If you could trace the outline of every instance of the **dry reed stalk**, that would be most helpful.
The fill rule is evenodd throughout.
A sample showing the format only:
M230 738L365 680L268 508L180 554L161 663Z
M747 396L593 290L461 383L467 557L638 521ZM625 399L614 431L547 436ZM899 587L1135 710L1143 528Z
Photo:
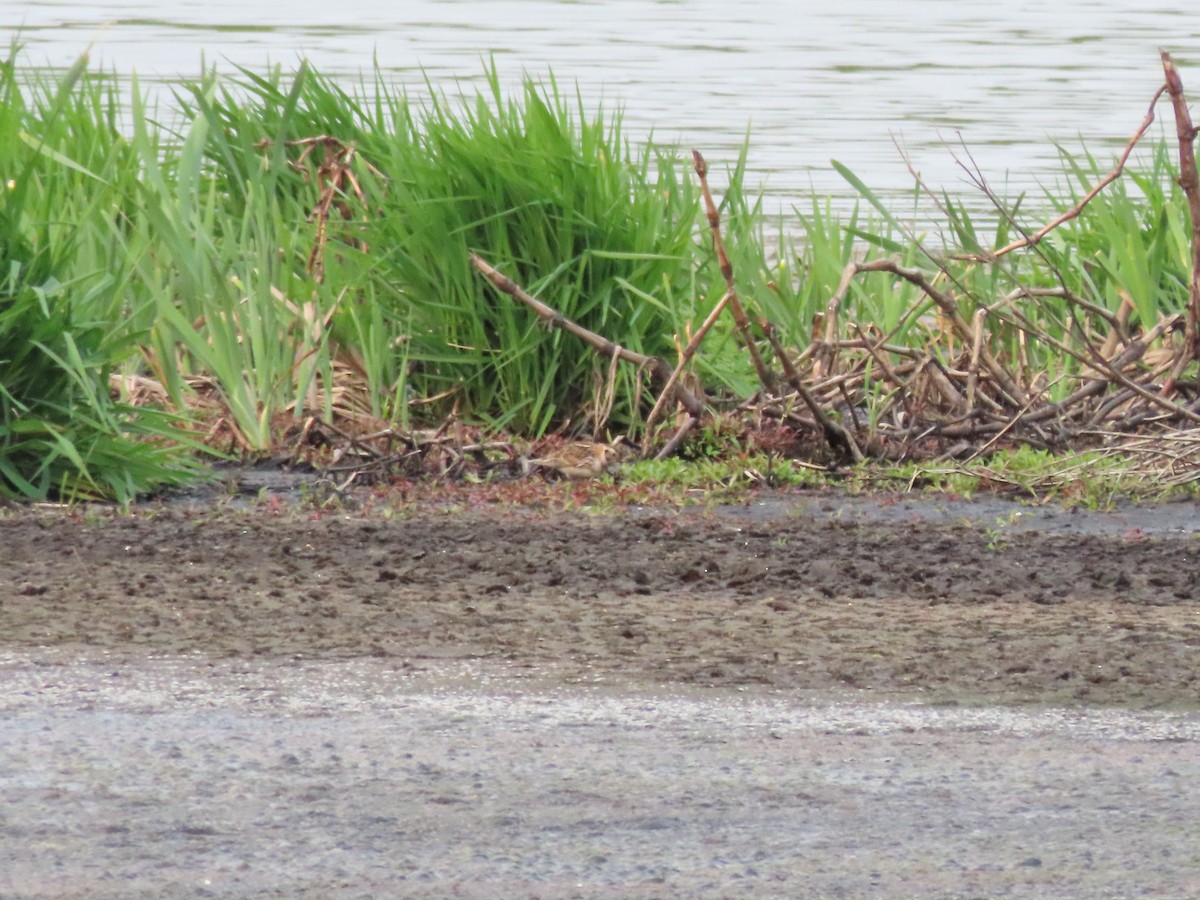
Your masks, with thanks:
M1200 182L1194 148L1198 130L1192 123L1183 89L1182 80L1169 53L1163 50L1161 56L1166 82L1165 88L1169 94L1174 111L1179 149L1180 169L1179 182L1187 200L1191 223L1192 267L1184 345L1177 371L1173 373L1176 378L1187 361L1200 360Z
M829 447L841 455L850 457L856 463L863 461L864 457L860 448L850 432L832 420L805 385L803 379L791 362L786 351L779 342L773 327L769 326L763 329L784 371L786 379L809 409L818 424Z
M827 408L842 401L853 407L846 394L866 390L866 362L874 364L870 387L897 411L876 406L874 419L884 439L909 444L931 440L985 441L973 454L985 452L1003 440L1060 448L1103 423L1200 422L1200 403L1176 402L1168 396L1184 364L1200 355L1200 183L1191 146L1198 132L1186 115L1179 78L1164 55L1167 82L1158 89L1139 128L1125 146L1117 164L1071 208L1037 231L994 252L953 256L948 259L994 265L1001 257L1018 249L1033 247L1054 229L1075 218L1106 187L1122 175L1132 151L1154 120L1156 103L1168 90L1174 103L1181 146L1181 178L1193 217L1194 265L1187 320L1170 316L1131 340L1128 329L1131 310L1127 299L1116 313L1062 288L1031 288L1021 285L1001 298L978 306L968 317L960 311L962 298L939 283L943 275L965 292L962 282L944 266L933 276L889 258L849 263L814 327L814 339L804 354L812 359L809 397ZM855 325L857 341L839 338L839 313L856 277L879 271L910 282L921 291L921 298L903 317L906 322L920 304L931 300L943 330L936 356L872 341ZM1029 348L1036 342L1051 346L1081 365L1081 385L1062 401L1050 401L1049 372L1030 372ZM1045 296L1065 300L1078 344L1048 333L1017 305L1018 299L1033 302ZM997 355L991 348L988 321L993 318L1013 331L1012 360ZM1154 345L1185 324L1188 328L1182 356ZM1000 207L977 166L971 178ZM1098 338L1085 326L1088 316L1107 325ZM1155 384L1165 366L1175 364L1166 386Z
M986 263L992 263L1007 254L1022 248L1033 247L1058 227L1078 217L1086 206L1106 187L1122 175L1128 159L1134 148L1155 120L1155 107L1159 99L1167 89L1167 85L1163 85L1156 92L1150 104L1142 123L1126 145L1123 152L1114 168L1101 179L1075 206L1058 216L1034 234L1025 236L997 250L984 254L964 254L950 257L957 260Z
M364 222L369 204L352 167L357 155L356 147L330 135L320 135L286 142L286 146L303 148L297 160L288 164L308 179L308 170L305 163L319 146L322 150L323 157L316 169L318 199L308 219L316 224L316 233L307 261L307 271L319 283L323 282L325 269L324 260L328 239L328 226L331 208L336 207L344 221L353 221L354 213L345 198L352 193L364 211ZM378 169L366 161L367 170L382 181L387 180ZM365 243L354 238L347 242L364 252L368 249ZM256 145L256 149L262 150L271 144L271 138L265 138Z
M648 441L654 424L665 405L667 398L673 395L673 390L684 369L693 357L704 337L713 326L733 296L732 290L728 290L707 317L695 334L691 336L687 344L679 355L679 360L664 385L646 420L645 430Z
M749 320L738 297L733 277L732 265L727 255L721 233L719 213L711 194L707 180L707 164L700 152L693 149L693 165L700 183L707 218L720 270L727 286L728 307L761 383L768 392L775 390L775 378L763 361L753 337Z

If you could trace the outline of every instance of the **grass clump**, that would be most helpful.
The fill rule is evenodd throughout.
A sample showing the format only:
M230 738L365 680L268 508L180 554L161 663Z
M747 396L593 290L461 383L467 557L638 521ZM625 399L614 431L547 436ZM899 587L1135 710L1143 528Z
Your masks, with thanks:
M719 276L712 256L697 239L698 195L674 148L632 148L622 136L620 115L588 111L553 82L526 81L517 96L505 96L493 67L488 90L458 106L435 94L417 102L377 81L352 93L303 66L291 80L249 76L222 91L195 89L184 111L209 123L206 155L219 183L240 202L266 193L287 206L295 223L314 205L328 147L310 153L309 138L333 133L344 158L348 178L328 226L331 242L319 261L318 315L327 319L333 344L367 375L372 414L407 425L414 400L428 419L456 415L533 437L568 424L591 430L637 428L644 389L641 373L620 369L610 381L607 361L587 355L568 335L539 328L535 317L494 294L471 268L469 255L477 252L565 316L637 352L670 358L676 354L675 337L716 301L708 292ZM734 347L716 344L702 362L710 374L743 366ZM754 216L742 194L739 168L726 203L740 229ZM299 266L309 228L291 236L291 265Z
M0 446L0 497L40 500L55 496L78 499L113 498L124 503L151 489L183 481L197 474L194 462L161 442L177 435L170 419L161 413L116 402L109 395L108 375L136 352L135 311L127 304L125 262L111 253L125 207L125 191L136 176L130 149L114 128L117 100L102 84L85 78L82 61L57 83L38 81L24 91L17 82L14 52L0 68L0 179Z
M9 343L21 348L39 327L72 345L41 344L47 364L75 371L66 383L90 393L85 403L47 389L38 402L76 421L101 409L113 373L180 413L212 408L209 439L238 452L268 453L288 423L309 415L404 427L456 417L534 437L556 428L636 430L647 388L643 375L588 356L561 333L538 328L535 317L494 295L469 266L469 251L483 254L569 316L638 351L670 357L689 323L711 306L716 262L697 238L698 195L672 148L632 149L622 137L619 115L588 112L554 85L526 81L517 97L505 97L493 68L488 92L457 108L438 95L417 103L377 80L351 93L308 68L260 76L243 69L231 80L212 71L180 88L177 124L158 125L134 81L129 136L119 133L120 108L110 84L88 72L83 61L58 84L16 79L16 50L7 65L5 135L14 176L5 200L7 284ZM30 470L38 448L12 442L32 429L16 367L2 379L11 413L24 421L8 431L8 478L24 494L44 495L65 487L52 464ZM709 374L742 366L734 345L715 342L702 363ZM152 412L125 413L119 429L162 431ZM727 205L737 223L753 220L737 181ZM70 440L54 457L82 466ZM150 478L121 486L122 496L158 482Z

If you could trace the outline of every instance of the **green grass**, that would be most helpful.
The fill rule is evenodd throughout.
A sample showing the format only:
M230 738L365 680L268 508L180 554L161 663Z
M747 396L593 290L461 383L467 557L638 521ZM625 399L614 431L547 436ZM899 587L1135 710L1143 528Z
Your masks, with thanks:
M43 327L71 343L94 334L103 346L57 352L47 365L87 367L91 396L75 413L98 409L108 371L151 375L161 381L177 413L189 409L197 383L213 387L226 414L235 449L267 453L281 418L332 417L337 387L334 369L362 374L361 406L380 420L441 422L448 414L535 437L557 427L635 431L651 395L643 373L620 367L609 404L603 394L608 365L486 285L468 264L469 251L477 252L569 317L634 350L674 359L676 341L719 297L720 277L701 230L697 186L674 148L633 148L623 138L619 113L590 112L552 83L526 82L517 96L505 96L492 70L490 91L459 107L432 93L418 102L378 81L349 91L303 66L293 73L212 72L179 88L179 115L158 123L134 81L131 134L116 129L121 112L110 81L88 72L84 60L58 84L18 77L16 49L6 66L4 135L10 160L21 160L5 198L6 258L14 257L8 292L29 297L5 312L26 329ZM322 152L304 157L299 141L325 134L354 151L318 252L324 270L314 273ZM707 377L736 379L745 366L724 325L713 334L700 364ZM29 461L11 444L8 481L23 494L57 491L57 474L28 481ZM755 216L740 192L740 163L726 194L726 215L735 230ZM87 298L87 330L78 307L29 300L45 285ZM13 411L23 402L14 368L3 384ZM8 430L9 440L30 427L27 418ZM47 395L44 404L70 405L65 398ZM25 332L12 331L14 345L26 344ZM81 458L58 448L82 472ZM33 241L36 258L20 249Z
M678 350L726 290L711 245L689 154L670 146L629 144L619 110L591 109L551 77L505 92L493 67L480 94L455 103L428 87L412 95L389 85L378 70L359 84L337 83L304 65L291 72L210 71L178 86L176 108L161 121L134 82L132 109L123 109L112 79L88 70L85 60L55 80L22 71L15 46L0 75L0 493L23 497L131 497L192 476L197 467L172 416L189 416L198 392L216 395L232 450L256 455L272 451L283 426L311 414L327 420L350 413L407 428L458 420L531 439L553 431L639 434L656 392L643 371L611 364L484 282L468 262L475 252L567 317L630 349L675 362ZM1166 143L1036 247L987 264L954 258L956 253L985 253L1040 225L1023 198L999 215L1000 229L982 228L959 199L942 194L944 245L935 246L842 164L834 166L861 198L860 208L842 217L821 197L793 216L769 222L745 181L750 139L737 160L714 161L712 181L739 294L752 318L766 321L803 370L820 357L824 372L855 376L846 397L829 395L829 407L851 402L874 424L899 404L924 401L890 382L887 370L920 353L950 372L971 348L921 288L884 271L857 275L836 308L829 304L849 264L889 258L940 286L963 320L983 322L982 345L1023 386L1060 399L1080 383L1088 345L1104 338L1126 295L1134 304L1126 328L1143 330L1186 305L1191 232ZM694 368L711 395L737 401L760 387L748 356L725 315L695 357ZM1063 150L1063 180L1045 193L1043 207L1067 208L1103 175L1105 163ZM149 376L162 383L168 401L162 409L135 407L109 396L113 374ZM771 461L773 480L807 477ZM865 339L882 344L873 356L846 343ZM648 479L675 479L668 468L646 470Z
M595 416L596 391L608 364L584 353L575 338L541 327L533 314L489 288L468 263L471 251L479 254L567 317L639 352L674 358L674 336L711 309L720 280L710 253L697 237L698 191L676 149L629 146L622 135L620 115L588 110L553 83L526 82L516 96L505 96L492 69L489 92L456 106L434 92L416 101L380 81L348 90L303 67L289 78L241 73L237 87L193 86L184 106L194 128L206 128L205 159L219 191L247 215L255 202L279 204L275 225L293 224L283 254L295 274L313 236L304 219L316 201L314 153L301 173L293 168L301 151L288 143L328 133L356 151L352 171L365 196L344 195L349 219L334 215L323 283L305 285L330 323L331 350L352 349L369 379L375 414L406 423L409 398L445 397L423 411L435 420L451 411L497 428L533 435L590 417L592 428L630 429L643 416L644 382L636 371L621 369L609 418ZM736 372L742 364L736 349L719 330L702 362L707 373ZM725 201L735 227L754 218L742 195L738 168Z
M56 496L74 499L113 498L126 503L141 492L196 477L197 465L165 439L184 440L165 413L130 407L109 398L108 375L137 353L137 321L144 316L128 295L129 266L115 249L114 233L127 212L126 195L137 175L132 152L114 126L118 102L106 84L87 78L82 60L57 83L41 80L19 85L13 54L0 70L0 256L0 496L37 500Z

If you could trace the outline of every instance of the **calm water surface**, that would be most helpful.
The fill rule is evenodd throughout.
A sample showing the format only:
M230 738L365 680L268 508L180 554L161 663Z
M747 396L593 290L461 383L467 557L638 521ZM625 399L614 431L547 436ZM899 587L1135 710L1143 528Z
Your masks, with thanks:
M1192 2L1119 3L1108 0L1012 0L1003 4L970 0L798 2L771 0L368 0L337 4L322 0L182 0L169 4L145 0L0 3L0 30L6 40L20 32L28 65L66 66L93 42L92 59L119 75L164 81L200 71L202 57L232 72L233 63L261 69L270 61L289 67L305 56L325 72L352 80L376 58L397 85L421 95L425 76L450 95L472 91L482 79L483 59L493 56L506 85L552 70L561 83L577 82L585 101L624 107L629 136L682 142L701 149L714 165L732 160L748 127L752 136L751 166L777 210L804 203L813 192L846 197L852 192L828 164L838 158L880 192L903 191L912 182L894 142L900 142L929 183L960 195L971 191L950 153L961 137L996 188L1009 194L1053 183L1059 171L1054 141L1077 149L1081 136L1090 150L1108 160L1136 130L1161 79L1158 48L1171 49L1193 97L1200 98L1200 19ZM1171 116L1163 104L1157 129Z

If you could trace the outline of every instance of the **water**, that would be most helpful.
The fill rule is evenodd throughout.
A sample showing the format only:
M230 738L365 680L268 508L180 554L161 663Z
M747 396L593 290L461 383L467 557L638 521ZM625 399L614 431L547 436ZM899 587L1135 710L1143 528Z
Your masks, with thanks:
M1140 123L1162 78L1158 48L1171 49L1193 97L1200 97L1200 20L1190 2L1129 3L1112 0L1013 0L1003 5L977 0L843 0L834 4L785 0L445 0L365 0L345 5L313 0L277 4L260 0L182 0L168 5L140 0L3 3L0 31L7 38L20 31L27 64L64 67L93 42L92 60L126 78L136 70L143 79L164 81L198 73L203 57L230 72L236 63L260 70L270 61L290 67L305 56L326 73L351 79L371 67L373 56L396 84L420 95L425 77L450 95L473 91L483 78L483 60L492 55L506 85L516 85L524 72L577 84L586 102L623 107L629 136L675 141L701 149L719 173L750 129L752 178L765 184L770 208L783 210L830 193L845 204L853 192L828 163L837 158L881 194L904 192L913 184L896 143L933 187L968 197L974 194L953 154L961 156L960 137L997 191L1010 196L1053 184L1059 172L1055 142L1113 160ZM1174 133L1169 108L1164 102L1152 134Z

